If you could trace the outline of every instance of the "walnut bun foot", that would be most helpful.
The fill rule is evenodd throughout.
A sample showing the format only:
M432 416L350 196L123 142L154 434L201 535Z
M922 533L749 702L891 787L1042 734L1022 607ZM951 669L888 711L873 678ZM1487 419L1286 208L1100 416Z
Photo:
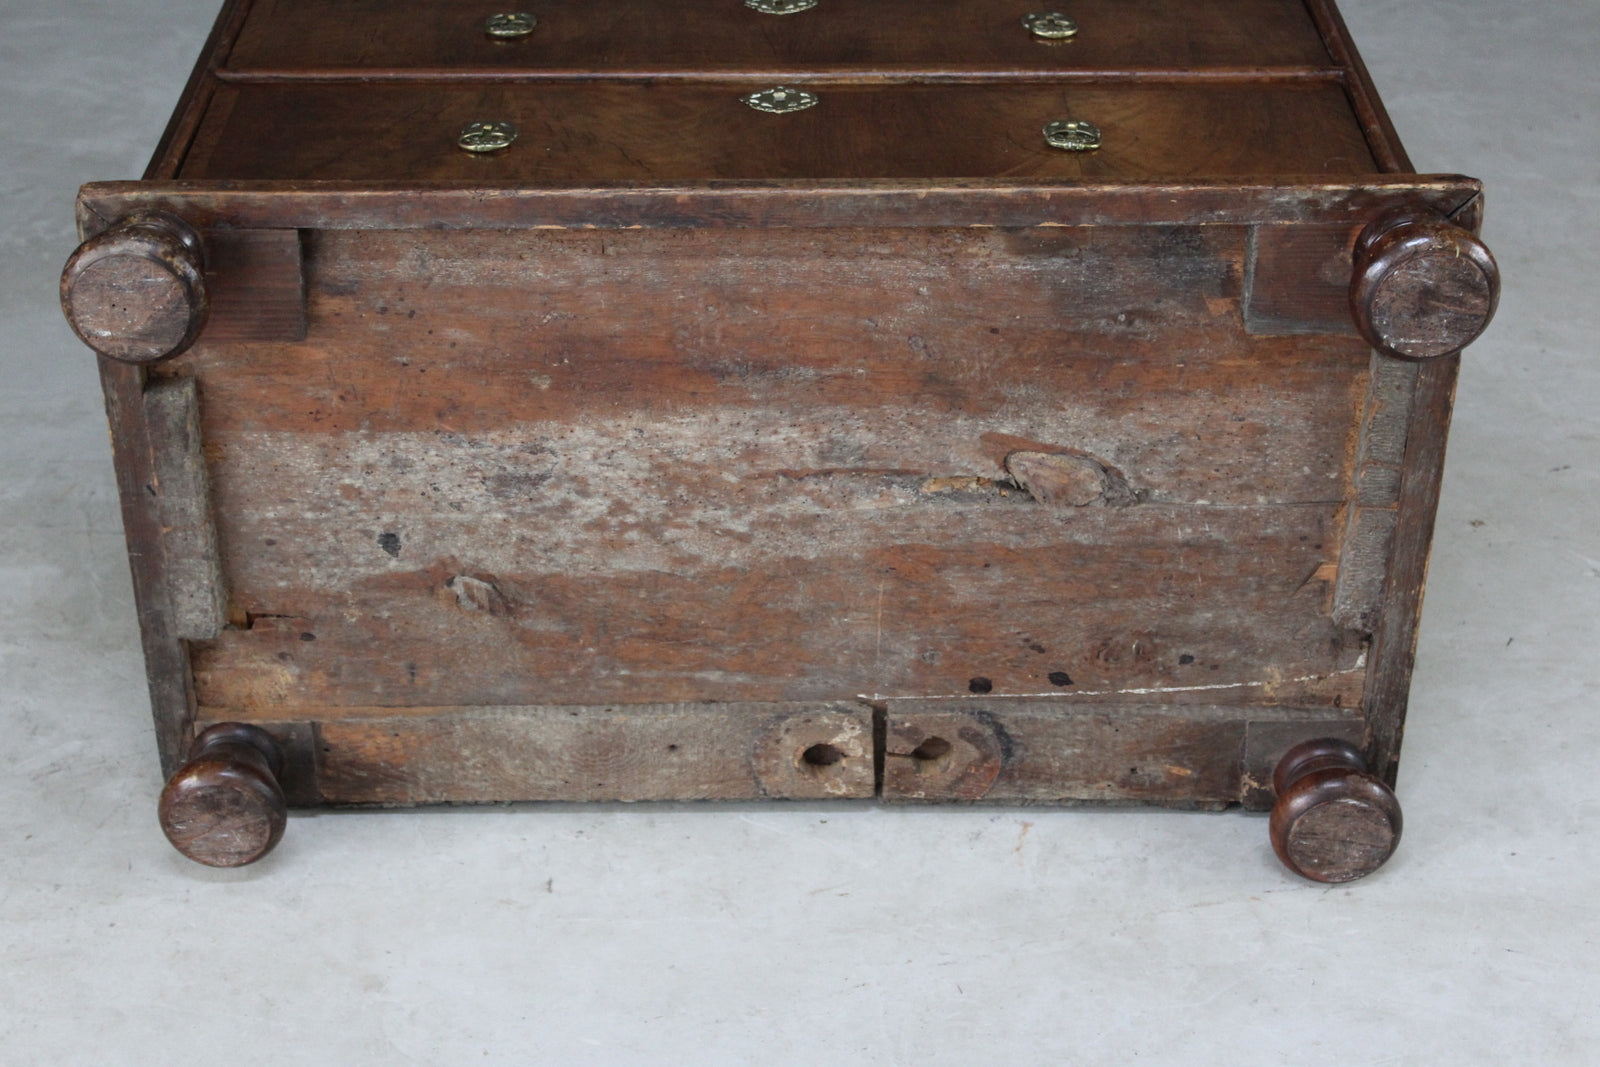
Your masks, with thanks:
M287 805L279 780L284 758L277 742L261 728L237 723L222 723L206 729L194 742L187 762L168 780L159 800L159 817L165 835L178 851L196 862L215 867L239 867L259 860L275 847L285 830Z
M84 242L65 265L60 284L61 306L70 325L83 343L107 358L131 364L153 364L181 354L195 342L205 324L208 311L202 243L196 231L184 221L164 212L138 211Z
M1402 812L1392 789L1369 772L1360 751L1344 740L1323 739L1304 742L1291 749L1276 766L1274 785L1277 799L1270 816L1270 837L1277 855L1292 871L1312 880L1330 883L1350 882L1380 868L1394 852L1402 831Z

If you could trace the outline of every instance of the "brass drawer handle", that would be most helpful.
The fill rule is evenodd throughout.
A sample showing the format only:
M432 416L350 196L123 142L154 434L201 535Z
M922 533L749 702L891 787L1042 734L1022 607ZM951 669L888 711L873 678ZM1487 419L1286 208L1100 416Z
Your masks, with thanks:
M776 87L748 94L742 97L743 102L755 110L776 114L790 113L807 109L816 105L819 101L818 95L807 91L781 86Z
M508 148L517 138L518 130L512 123L501 121L481 121L468 124L459 134L457 143L459 147L468 152L483 154L495 152Z
M1068 151L1090 151L1098 149L1103 141L1100 129L1092 123L1081 120L1056 120L1044 126L1043 133L1046 141L1051 147Z
M1073 38L1078 32L1078 26L1074 20L1067 16L1058 12L1036 12L1025 15L1022 19L1022 23L1036 38L1053 41Z
M527 36L533 32L537 24L536 16L529 12L496 13L488 17L484 24L484 30L488 36L497 40L510 40Z
M778 15L794 14L811 9L817 6L819 0L745 0L746 7L765 14Z

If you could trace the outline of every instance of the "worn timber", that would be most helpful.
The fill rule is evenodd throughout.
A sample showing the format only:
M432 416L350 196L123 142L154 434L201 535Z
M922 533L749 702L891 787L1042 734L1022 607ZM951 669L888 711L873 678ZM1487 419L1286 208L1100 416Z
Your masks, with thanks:
M981 2L845 4L782 18L710 1L611 0L541 15L534 35L497 42L474 13L429 0L355 0L338 20L312 0L230 0L143 181L86 185L77 205L81 236L114 242L131 217L155 211L193 228L205 271L197 341L156 352L98 342L164 768L172 772L200 730L231 723L258 726L282 760L269 776L290 804L372 806L529 800L826 799L1272 807L1274 768L1307 742L1359 748L1379 781L1395 777L1457 361L1448 343L1486 322L1497 283L1476 239L1482 188L1470 178L1416 175L1329 0L1238 0L1229 13L1175 0L1081 0L1078 39L1046 43ZM1461 322L1418 324L1455 248L1484 266ZM1340 868L1341 807L1295 813L1294 849ZM1413 258L1369 256L1362 235L1387 218L1430 236ZM756 112L740 97L782 81L805 85L820 102L790 116ZM454 146L464 124L513 121L522 134L506 151L474 156ZM1042 140L1044 123L1069 116L1102 127L1099 151L1063 153Z

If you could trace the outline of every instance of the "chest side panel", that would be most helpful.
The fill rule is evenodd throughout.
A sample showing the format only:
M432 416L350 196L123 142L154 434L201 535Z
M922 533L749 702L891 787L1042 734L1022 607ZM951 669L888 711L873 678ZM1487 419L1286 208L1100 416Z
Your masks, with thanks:
M1369 359L1350 338L1247 338L1240 325L1243 228L1176 226L1023 231L679 231L579 233L317 233L308 256L312 340L300 345L201 348L183 360L197 377L235 629L195 648L199 703L225 709L273 703L364 706L837 699L965 693L981 678L997 694L1230 685L1318 701L1349 689L1360 645L1326 611Z

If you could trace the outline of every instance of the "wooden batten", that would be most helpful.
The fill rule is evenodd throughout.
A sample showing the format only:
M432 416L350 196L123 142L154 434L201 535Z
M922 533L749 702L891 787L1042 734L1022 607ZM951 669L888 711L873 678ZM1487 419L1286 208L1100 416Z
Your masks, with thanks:
M308 324L301 232L294 229L250 229L246 230L212 230L205 235L207 286L211 312L203 334L207 344L293 342L306 339Z
M208 474L202 445L196 380L187 378L152 381L144 395L155 474L152 485L161 526L161 546L165 561L165 582L176 636L189 640L210 640L219 636L225 621L226 603Z

